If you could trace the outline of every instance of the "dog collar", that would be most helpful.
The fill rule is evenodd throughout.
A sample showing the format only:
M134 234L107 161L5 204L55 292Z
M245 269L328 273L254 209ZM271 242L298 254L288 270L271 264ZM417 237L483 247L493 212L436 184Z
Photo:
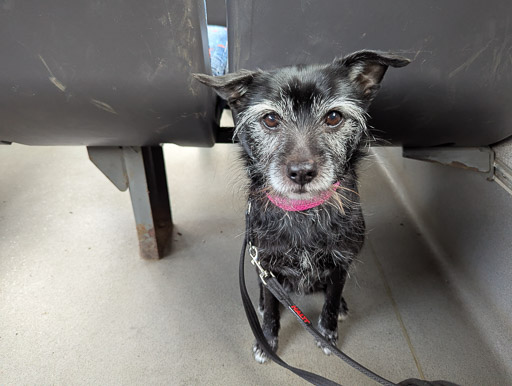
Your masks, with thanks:
M267 197L273 204L282 209L286 211L302 211L310 209L318 206L322 204L330 198L335 190L339 187L340 183L336 181L336 183L332 185L332 189L325 191L321 193L317 196L307 200L299 199L293 199L280 197L271 195L267 193Z

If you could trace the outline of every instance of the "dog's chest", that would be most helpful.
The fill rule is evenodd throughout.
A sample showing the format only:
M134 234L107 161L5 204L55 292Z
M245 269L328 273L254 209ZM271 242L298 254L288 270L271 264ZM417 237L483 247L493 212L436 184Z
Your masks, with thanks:
M267 206L259 208L256 206L252 219L252 237L260 252L260 259L263 266L276 274L289 278L293 281L308 282L321 281L329 275L335 267L348 267L353 257L359 250L363 242L364 224L360 208L343 213L329 207L310 210L306 212L285 212L281 209Z

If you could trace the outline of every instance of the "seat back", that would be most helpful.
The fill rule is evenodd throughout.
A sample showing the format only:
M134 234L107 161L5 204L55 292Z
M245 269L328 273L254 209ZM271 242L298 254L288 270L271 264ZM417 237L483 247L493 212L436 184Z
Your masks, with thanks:
M168 1L138 1L134 0L114 1L77 1L55 0L37 2L23 1L4 1L0 10L0 56L2 61L0 75L0 140L35 145L141 146L169 142L185 145L212 146L215 140L215 98L212 92L193 79L190 74L194 72L210 73L204 0Z
M391 69L387 72L382 89L371 110L376 135L396 144L411 146L432 146L437 145L480 146L494 143L512 135L512 28L511 24L512 4L509 0L491 0L484 2L475 0L433 1L422 2L405 0L386 1L372 0L353 1L349 0L285 1L259 0L228 0L229 52L229 67L232 72L242 69L268 69L295 64L328 63L335 57L365 48L400 53L415 61L408 66L399 70Z

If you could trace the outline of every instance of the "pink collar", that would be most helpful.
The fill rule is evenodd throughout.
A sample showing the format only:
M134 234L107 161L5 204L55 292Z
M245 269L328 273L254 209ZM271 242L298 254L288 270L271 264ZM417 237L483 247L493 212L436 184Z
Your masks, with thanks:
M339 187L340 183L336 182L332 187L333 189L328 190L321 193L317 196L307 200L285 198L271 195L267 193L268 199L274 204L280 208L286 211L302 211L316 207L322 204L330 198L335 190Z

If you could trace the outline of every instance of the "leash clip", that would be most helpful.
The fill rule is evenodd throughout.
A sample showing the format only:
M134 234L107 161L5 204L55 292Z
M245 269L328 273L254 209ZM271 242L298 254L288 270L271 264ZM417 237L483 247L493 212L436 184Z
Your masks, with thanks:
M251 259L251 264L255 266L256 266L260 273L260 278L264 285L266 285L267 284L264 279L270 277L275 277L275 275L271 272L264 269L261 265L258 259L258 251L257 247L253 245L250 241L249 244L249 255Z

